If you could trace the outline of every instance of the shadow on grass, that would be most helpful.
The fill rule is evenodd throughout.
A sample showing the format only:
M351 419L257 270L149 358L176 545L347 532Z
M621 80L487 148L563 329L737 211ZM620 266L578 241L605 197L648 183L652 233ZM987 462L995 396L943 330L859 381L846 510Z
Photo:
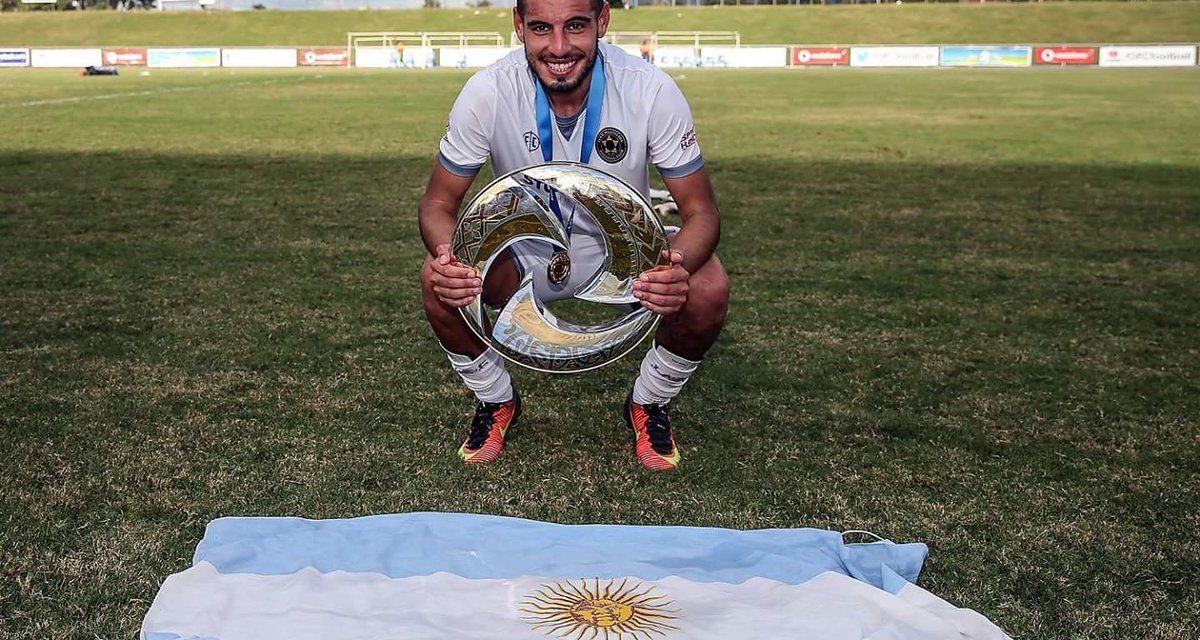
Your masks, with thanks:
M1186 567L1198 560L1195 545L1180 550L1194 497L1185 490L1197 455L1200 234L1200 167L1163 166L975 165L751 161L710 163L723 211L722 257L735 283L728 329L675 408L686 471L672 478L647 478L632 463L616 411L637 367L636 357L592 374L564 379L514 372L527 400L526 418L502 465L483 472L463 472L451 458L469 399L449 372L424 323L415 282L422 254L415 211L431 164L429 158L296 158L12 154L0 157L0 370L0 438L8 547L41 553L5 557L32 580L15 598L18 624L43 617L63 631L80 615L56 602L87 602L90 632L128 635L163 574L178 569L205 521L220 514L265 513L326 517L420 509L488 512L561 521L868 528L936 544L929 580L953 602L982 609L1013 632L1064 638L1089 627L1082 610L1098 610L1108 628L1132 630L1154 619L1168 632L1186 628ZM1074 605L1050 602L1062 583L1072 585ZM39 597L66 588L69 598Z

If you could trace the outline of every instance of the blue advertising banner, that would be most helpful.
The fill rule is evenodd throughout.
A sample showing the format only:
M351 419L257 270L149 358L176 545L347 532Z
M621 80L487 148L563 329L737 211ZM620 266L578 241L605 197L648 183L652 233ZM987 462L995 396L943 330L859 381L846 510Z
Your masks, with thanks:
M176 68L217 67L221 66L221 53L219 48L176 48L174 49L147 49L147 62L149 67Z
M0 67L29 67L30 57L29 49L0 49Z
M1027 46L942 46L941 52L940 66L947 67L1026 67L1031 66L1032 54L1032 48Z

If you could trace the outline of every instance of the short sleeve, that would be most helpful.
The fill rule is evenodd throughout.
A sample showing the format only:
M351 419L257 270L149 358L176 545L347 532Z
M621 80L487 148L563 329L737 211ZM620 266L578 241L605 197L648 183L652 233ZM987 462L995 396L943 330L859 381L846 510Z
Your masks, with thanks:
M486 162L490 153L490 143L495 117L495 89L493 80L483 71L473 76L463 87L452 108L446 123L446 132L439 144L439 162L450 172L463 177L473 177Z
M691 174L704 165L697 141L694 122L686 99L673 80L664 74L663 82L651 108L648 134L650 158L664 177L679 178Z

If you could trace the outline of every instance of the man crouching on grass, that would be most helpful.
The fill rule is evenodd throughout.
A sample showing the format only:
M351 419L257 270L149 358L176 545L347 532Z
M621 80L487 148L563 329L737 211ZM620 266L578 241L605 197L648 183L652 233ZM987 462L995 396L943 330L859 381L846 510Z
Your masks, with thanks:
M525 46L470 78L454 103L419 213L420 232L429 253L420 275L426 315L451 364L479 401L459 455L468 464L495 462L502 452L505 435L521 415L521 402L500 355L474 336L457 310L481 296L488 305L502 305L516 289L520 273L533 273L536 291L543 292L550 250L511 250L493 266L486 283L448 250L460 205L477 172L490 158L497 175L554 160L580 161L617 176L648 196L648 164L654 163L679 208L683 228L670 239L670 268L643 273L634 285L634 294L645 308L664 317L623 406L623 417L635 435L635 454L642 465L653 470L673 470L682 459L672 434L668 408L722 330L730 285L715 251L719 236L719 214L686 99L670 77L656 67L600 40L608 28L611 13L605 0L518 0L513 15L514 29ZM600 266L588 242L571 244L572 273L585 278Z

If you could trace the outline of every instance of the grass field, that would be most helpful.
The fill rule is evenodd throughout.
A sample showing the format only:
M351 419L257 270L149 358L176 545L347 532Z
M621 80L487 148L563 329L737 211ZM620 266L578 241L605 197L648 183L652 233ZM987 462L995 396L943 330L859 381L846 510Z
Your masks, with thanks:
M789 44L844 43L1050 43L1195 42L1200 39L1200 2L1111 3L1107 2L1059 3L971 5L895 5L671 8L649 7L614 12L612 29L620 31L707 30L739 30L745 43ZM495 31L507 38L511 31L511 11L499 8L478 10L334 11L304 12L109 12L0 14L0 46L71 45L111 46L198 45L344 45L348 31Z
M922 585L957 605L975 608L1019 638L1194 639L1200 631L1198 479L1200 392L1200 74L1194 70L969 72L692 72L676 77L692 102L726 223L720 252L735 284L728 329L675 408L685 466L677 475L650 475L637 468L617 411L637 365L636 356L592 374L562 378L515 372L527 411L504 459L490 469L464 469L453 456L470 403L423 323L415 277L423 254L414 215L448 106L467 75L457 72L171 72L84 79L69 72L23 70L0 76L0 433L0 636L9 638L131 638L164 576L185 568L208 520L238 513L335 517L416 510L478 511L555 521L861 529L932 547Z

